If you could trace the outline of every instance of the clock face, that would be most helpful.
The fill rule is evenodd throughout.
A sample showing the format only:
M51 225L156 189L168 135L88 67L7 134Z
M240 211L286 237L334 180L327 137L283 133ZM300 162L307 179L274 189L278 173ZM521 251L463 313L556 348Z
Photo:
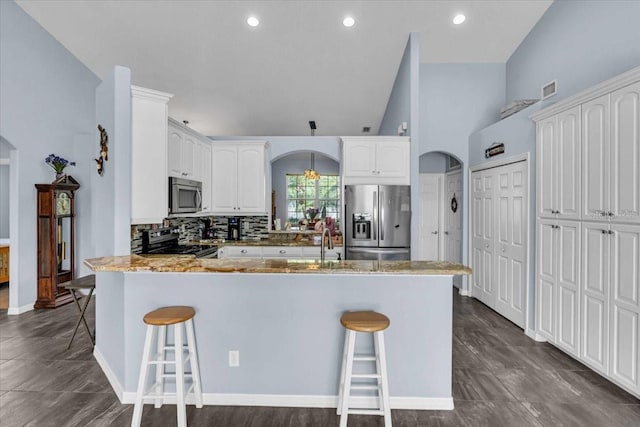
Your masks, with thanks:
M71 203L68 193L62 192L57 194L56 201L56 211L57 215L70 215L71 211Z

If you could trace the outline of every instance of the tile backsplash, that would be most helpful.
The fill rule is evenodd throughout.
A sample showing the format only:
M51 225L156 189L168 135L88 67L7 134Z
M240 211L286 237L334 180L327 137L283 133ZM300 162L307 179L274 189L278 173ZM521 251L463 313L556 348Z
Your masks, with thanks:
M229 216L213 216L209 217L187 218L170 218L170 227L177 227L181 230L179 240L181 244L200 239L205 224L201 221L208 218L212 221L212 225L215 230L215 234L216 238L227 238L227 223ZM239 217L241 222L241 237L248 239L268 238L269 233L268 220L267 215L261 216L243 216ZM157 224L131 225L131 252L138 255L142 250L142 231L158 226Z

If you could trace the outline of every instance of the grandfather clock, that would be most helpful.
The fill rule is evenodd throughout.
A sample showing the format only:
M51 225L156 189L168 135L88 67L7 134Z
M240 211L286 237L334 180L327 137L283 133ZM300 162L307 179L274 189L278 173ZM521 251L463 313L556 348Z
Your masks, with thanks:
M74 193L80 186L70 175L64 183L42 184L36 184L37 194L37 276L37 298L34 308L54 308L72 301L71 293L63 288L58 288L58 284L74 279L75 257L75 216Z

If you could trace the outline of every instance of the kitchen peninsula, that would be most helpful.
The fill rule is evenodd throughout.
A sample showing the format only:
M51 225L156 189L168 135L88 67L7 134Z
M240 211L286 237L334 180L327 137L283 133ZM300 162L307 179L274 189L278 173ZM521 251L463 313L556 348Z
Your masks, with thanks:
M191 257L143 257L131 255L84 260L97 275L96 321L97 339L94 354L122 402L131 404L134 400L145 330L142 320L144 314L161 306L174 305L192 305L197 312L194 320L205 404L336 407L344 332L339 322L342 313L351 310L372 309L386 314L392 320L386 335L389 379L392 408L421 409L453 409L451 370L452 362L452 276L470 273L470 269L461 265L442 262L410 261L320 261L300 259L198 259ZM240 367L228 367L228 351L240 351Z

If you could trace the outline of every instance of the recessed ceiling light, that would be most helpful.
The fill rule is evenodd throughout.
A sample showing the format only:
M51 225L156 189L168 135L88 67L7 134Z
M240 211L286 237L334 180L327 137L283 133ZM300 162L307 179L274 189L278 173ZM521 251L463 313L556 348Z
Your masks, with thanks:
M349 16L348 16L344 18L342 22L344 26L349 28L355 25L355 20L353 17Z
M252 27L257 27L259 24L259 20L254 16L250 16L247 20L247 24Z
M466 16L463 14L458 14L452 19L453 24L458 25L462 24L466 20Z

